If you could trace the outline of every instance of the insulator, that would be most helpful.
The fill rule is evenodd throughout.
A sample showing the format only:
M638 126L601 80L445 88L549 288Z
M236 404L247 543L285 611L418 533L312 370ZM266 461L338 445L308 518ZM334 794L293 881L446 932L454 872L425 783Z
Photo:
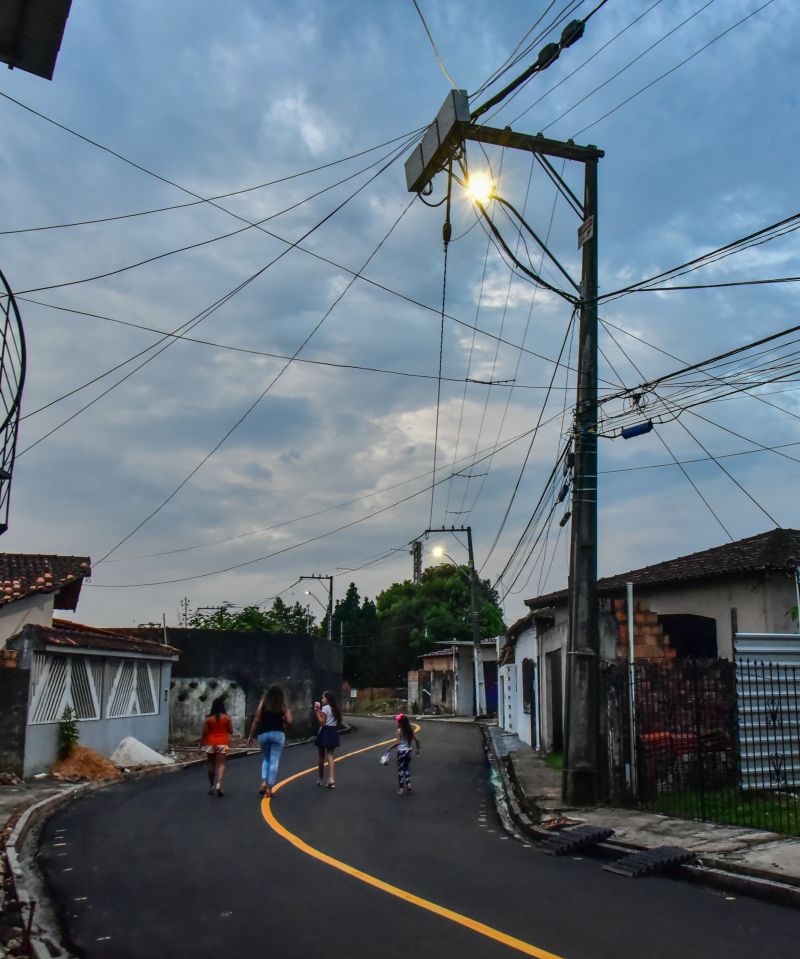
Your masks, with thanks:
M584 35L585 27L584 21L580 20L573 20L566 26L562 32L560 42L561 48L567 48L573 44Z
M550 43L540 50L537 58L536 65L539 70L547 69L560 55L561 47L555 43Z

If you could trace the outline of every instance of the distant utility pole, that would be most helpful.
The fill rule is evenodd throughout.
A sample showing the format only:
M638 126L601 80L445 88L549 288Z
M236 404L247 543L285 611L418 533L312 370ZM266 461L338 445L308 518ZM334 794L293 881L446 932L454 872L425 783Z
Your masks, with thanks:
M574 430L574 456L569 594L569 626L565 710L566 723L563 780L564 799L573 805L591 804L597 798L599 640L597 610L597 230L597 161L605 155L598 148L518 133L508 128L491 128L474 122L487 105L471 114L466 90L451 90L437 116L405 164L408 190L417 194L427 189L435 174L453 166L467 140L521 150L535 155L559 190L579 216L578 244L582 251L582 273L580 285L570 279L580 298L572 300L579 312L578 372ZM585 173L582 203L548 161L547 156L583 163ZM540 53L538 68L544 68L558 56L558 45L551 44ZM569 46L583 32L580 24L566 28L560 47ZM544 252L565 276L566 272L540 239L530 231ZM447 244L450 231L448 222L443 233ZM532 273L520 264L522 272Z
M333 605L333 576L315 575L309 575L307 576L300 576L298 580L312 580L327 581L328 585L327 629L327 640L332 642L332 627Z
M420 585L421 581L422 567L422 543L419 539L412 543L412 547L411 551L413 567L413 581L414 585Z
M184 597L180 603L180 612L179 616L182 627L187 628L189 619L190 607L190 601L188 597Z
M481 636L479 614L478 580L475 566L471 526L430 528L424 531L425 535L438 532L454 534L460 532L467 534L467 542L470 594L470 618L473 641L474 676L475 694L475 715L480 716L485 705L485 696L483 672L483 663L481 647ZM446 556L453 563L452 559L442 550L441 555Z

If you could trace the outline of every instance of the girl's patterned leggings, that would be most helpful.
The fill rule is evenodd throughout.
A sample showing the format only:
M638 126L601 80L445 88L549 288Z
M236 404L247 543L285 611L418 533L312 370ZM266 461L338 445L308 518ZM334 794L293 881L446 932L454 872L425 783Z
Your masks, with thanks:
M398 781L400 789L410 786L410 768L412 755L411 751L403 752L398 751L397 760L398 758Z

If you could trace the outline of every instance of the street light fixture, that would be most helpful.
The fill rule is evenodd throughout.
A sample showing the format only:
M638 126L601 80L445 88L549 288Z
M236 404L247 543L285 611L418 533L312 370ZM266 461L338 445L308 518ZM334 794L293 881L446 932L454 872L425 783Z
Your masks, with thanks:
M468 193L472 201L477 204L484 206L494 197L495 190L495 186L491 178L488 173L482 171L478 171L469 175L466 184Z
M317 596L313 592L309 590L305 590L304 592L306 596L309 596L315 599L322 609L327 615L327 608Z

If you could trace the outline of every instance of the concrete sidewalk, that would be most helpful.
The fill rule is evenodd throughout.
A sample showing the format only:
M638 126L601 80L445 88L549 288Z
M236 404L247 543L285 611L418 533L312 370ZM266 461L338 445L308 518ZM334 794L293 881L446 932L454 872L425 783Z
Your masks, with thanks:
M778 900L800 906L800 839L752 829L674 818L661 814L612 807L570 808L561 801L561 773L549 767L541 757L515 735L504 732L497 726L486 726L487 739L503 777L509 801L509 811L517 827L530 834L532 828L579 824L602 826L615 829L609 845L637 849L661 846L678 846L692 853L699 865L710 873L728 874L750 882L750 890L755 894L768 894L773 886Z

